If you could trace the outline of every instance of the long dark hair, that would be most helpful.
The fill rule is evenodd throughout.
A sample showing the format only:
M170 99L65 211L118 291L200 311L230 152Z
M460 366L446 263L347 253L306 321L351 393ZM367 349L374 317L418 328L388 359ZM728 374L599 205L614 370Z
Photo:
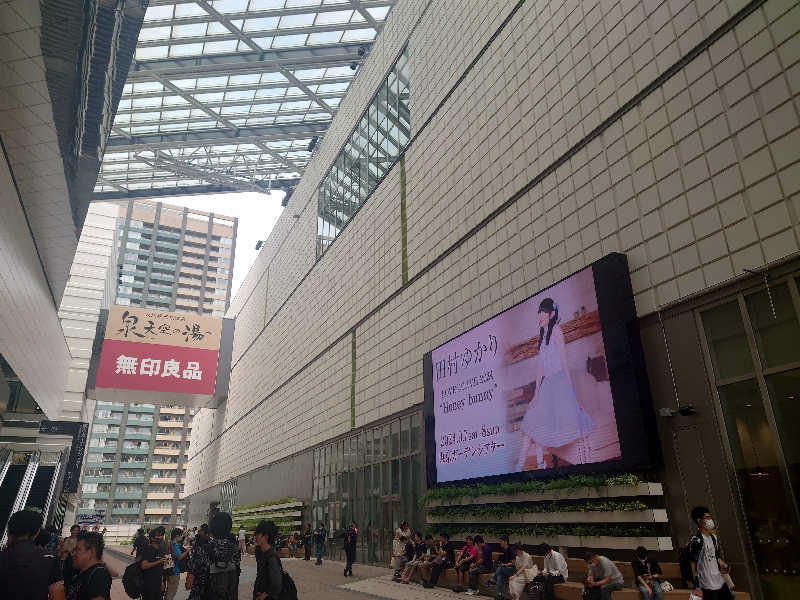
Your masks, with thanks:
M558 320L558 305L550 298L546 298L539 304L538 313L547 313L551 315L548 322L546 338L546 344L549 345L553 329ZM543 339L545 339L544 328L540 326L539 341L539 349L541 349Z

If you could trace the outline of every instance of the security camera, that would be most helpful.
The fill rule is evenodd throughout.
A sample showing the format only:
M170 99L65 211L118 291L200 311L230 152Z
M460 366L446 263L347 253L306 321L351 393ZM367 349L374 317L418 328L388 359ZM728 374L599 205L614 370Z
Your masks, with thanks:
M363 46L358 48L358 56L360 57L364 57L366 53L366 50Z
M359 65L355 62L354 62L350 64L350 69L354 71L357 70L358 66Z
M679 407L677 412L682 416L690 416L696 413L695 409L692 404L687 404Z

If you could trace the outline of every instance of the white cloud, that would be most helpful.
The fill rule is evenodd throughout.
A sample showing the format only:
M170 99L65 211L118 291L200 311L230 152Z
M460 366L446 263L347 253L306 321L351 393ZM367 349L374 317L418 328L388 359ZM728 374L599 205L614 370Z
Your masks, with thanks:
M273 191L268 194L252 192L213 194L198 196L182 196L158 198L162 203L181 206L204 212L213 212L221 215L238 218L238 224L231 297L234 298L258 254L255 246L258 240L266 240L283 210L281 202L284 196L284 191Z

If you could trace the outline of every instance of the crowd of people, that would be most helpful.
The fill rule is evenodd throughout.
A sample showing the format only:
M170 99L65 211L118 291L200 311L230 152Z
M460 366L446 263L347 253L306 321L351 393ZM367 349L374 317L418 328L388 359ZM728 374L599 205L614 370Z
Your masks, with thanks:
M436 587L442 573L449 568L455 571L456 585L452 590L472 596L479 594L479 581L482 575L491 574L486 583L495 589L498 600L505 598L506 584L512 600L518 600L526 596L551 600L555 599L555 585L567 581L569 576L567 561L563 555L545 543L535 548L535 553L543 557L543 568L534 565L533 556L526 551L522 544L512 544L507 535L500 535L497 551L480 535L468 536L458 550L444 531L436 540L431 534L411 533L408 522L403 522L395 533L392 552L393 580L406 585L418 580L424 588ZM692 510L691 518L698 530L685 548L687 574L684 582L703 600L733 600L733 588L728 565L722 560L719 545L713 532L715 524L708 508L700 506ZM583 598L587 600L611 600L613 592L624 587L624 576L614 561L594 551L584 553L586 564ZM643 600L661 600L664 592L673 588L663 577L660 564L642 545L635 549L630 563L635 584Z

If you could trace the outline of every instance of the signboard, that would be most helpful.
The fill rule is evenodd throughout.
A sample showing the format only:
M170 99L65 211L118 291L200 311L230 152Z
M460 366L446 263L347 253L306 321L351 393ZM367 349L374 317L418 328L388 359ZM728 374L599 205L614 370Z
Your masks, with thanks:
M560 473L631 468L652 463L652 412L627 263L623 255L611 254L432 350L425 358L426 447L429 485L491 477L541 477Z
M220 351L223 335L223 320L199 314L161 311L148 308L124 306L112 306L109 310L95 381L95 396L100 399L111 397L103 394L103 390L123 390L150 393L158 396L147 396L162 401L170 399L171 395L200 396L210 397L215 395ZM179 404L180 398L172 398Z
M82 527L85 526L90 526L99 525L104 523L106 510L104 509L96 509L90 512L78 513L76 517L76 524Z

